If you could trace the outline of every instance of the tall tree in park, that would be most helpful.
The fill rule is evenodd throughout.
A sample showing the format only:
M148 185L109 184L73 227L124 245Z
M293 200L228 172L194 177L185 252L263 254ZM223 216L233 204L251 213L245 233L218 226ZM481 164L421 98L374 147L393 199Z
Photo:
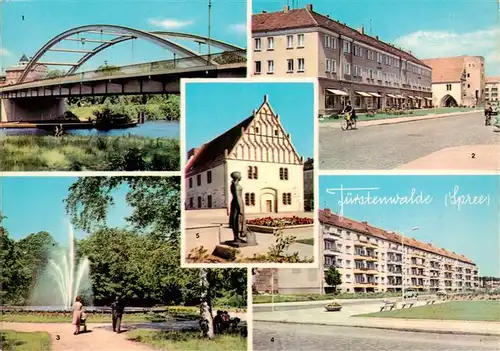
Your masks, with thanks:
M330 266L326 272L325 275L325 282L333 288L333 290L334 294L337 290L337 286L341 285L342 283L341 279L341 275L337 269L333 266Z
M55 70L49 70L45 78L55 78L64 76L66 73L65 71L57 69L53 69Z

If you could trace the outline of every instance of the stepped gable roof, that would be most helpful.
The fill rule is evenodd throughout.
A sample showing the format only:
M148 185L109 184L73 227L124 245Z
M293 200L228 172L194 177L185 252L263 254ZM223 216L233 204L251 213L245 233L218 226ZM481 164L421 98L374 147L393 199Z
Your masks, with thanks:
M438 58L426 59L422 60L429 66L432 67L432 83L444 83L461 82L464 69L464 56L457 56L459 57Z
M382 41L376 38L360 32L328 17L308 9L306 8L285 11L257 13L252 16L252 33L277 31L288 29L294 29L314 27L320 27L325 28L381 50L400 57L411 62L430 68L429 66L411 54L407 52Z
M393 242L401 245L402 236L399 234L381 229L373 226L365 222L356 221L333 213L328 209L319 209L319 222L369 235L375 237ZM454 252L451 252L441 248L438 248L430 244L427 244L410 237L404 236L404 245L450 258L475 265L475 263L465 256Z
M233 127L209 142L202 145L192 158L188 161L185 170L186 176L191 176L217 166L223 163L225 159L225 150L227 149L229 153L242 136L242 128L246 129L254 119L254 116L252 115Z

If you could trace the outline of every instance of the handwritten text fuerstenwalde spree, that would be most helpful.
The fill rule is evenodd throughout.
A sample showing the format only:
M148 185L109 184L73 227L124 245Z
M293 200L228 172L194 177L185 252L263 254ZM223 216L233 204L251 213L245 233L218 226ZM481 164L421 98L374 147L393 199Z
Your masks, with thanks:
M333 195L341 195L337 203L340 207L340 216L344 215L344 205L428 205L432 204L434 200L433 196L424 193L424 191L418 191L414 188L407 194L402 195L398 193L390 196L378 196L374 193L381 188L344 188L341 184L340 188L327 188L326 193ZM444 195L444 205L447 207L453 207L460 211L464 206L477 205L489 206L491 198L489 194L483 194L475 195L460 192L460 188L457 184L452 191L448 192Z

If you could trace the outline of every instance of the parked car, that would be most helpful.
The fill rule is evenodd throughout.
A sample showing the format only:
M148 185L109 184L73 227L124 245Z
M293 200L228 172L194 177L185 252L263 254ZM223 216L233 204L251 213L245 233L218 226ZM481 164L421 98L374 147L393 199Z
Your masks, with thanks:
M418 292L414 289L406 289L404 293L404 297L405 299L410 298L414 298L418 297Z
M439 297L446 297L448 295L446 291L442 290L440 290L435 294Z

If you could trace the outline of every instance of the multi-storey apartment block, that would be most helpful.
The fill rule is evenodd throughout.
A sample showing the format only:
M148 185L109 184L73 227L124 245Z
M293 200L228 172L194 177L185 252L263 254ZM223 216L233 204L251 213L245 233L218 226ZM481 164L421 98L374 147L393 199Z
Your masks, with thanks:
M427 59L422 61L432 68L432 91L435 105L440 106L478 106L484 102L486 80L485 75L484 58L479 56L460 56L454 57Z
M340 111L347 100L351 101L356 109L360 109L407 106L416 108L430 106L432 102L431 83L431 68L411 54L365 33L364 29L355 30L337 21L313 11L313 5L307 5L306 8L291 10L288 6L279 12L254 14L252 21L253 51L253 67L249 68L254 77L316 77L319 82L319 104L320 114L330 114Z
M498 77L488 77L486 82L485 91L485 101L488 102L499 101L499 97L500 83L500 76L496 76Z
M186 209L229 209L231 198L230 191L231 173L237 171L241 173L242 179L243 194L246 213L265 213L298 212L304 211L304 164L303 157L298 154L292 143L290 134L286 132L281 123L280 117L272 108L266 95L263 102L259 108L253 111L252 115L214 139L198 148L191 149L188 153L188 160L185 168L186 186Z
M320 269L279 269L273 274L278 276L277 284L279 293L324 293L324 272L333 266L341 273L342 285L336 288L343 292L395 292L411 288L421 291L461 291L479 288L478 269L473 261L462 255L392 232L372 226L365 222L361 222L339 216L327 209L319 211L321 238L319 247ZM261 279L258 289L269 290Z

